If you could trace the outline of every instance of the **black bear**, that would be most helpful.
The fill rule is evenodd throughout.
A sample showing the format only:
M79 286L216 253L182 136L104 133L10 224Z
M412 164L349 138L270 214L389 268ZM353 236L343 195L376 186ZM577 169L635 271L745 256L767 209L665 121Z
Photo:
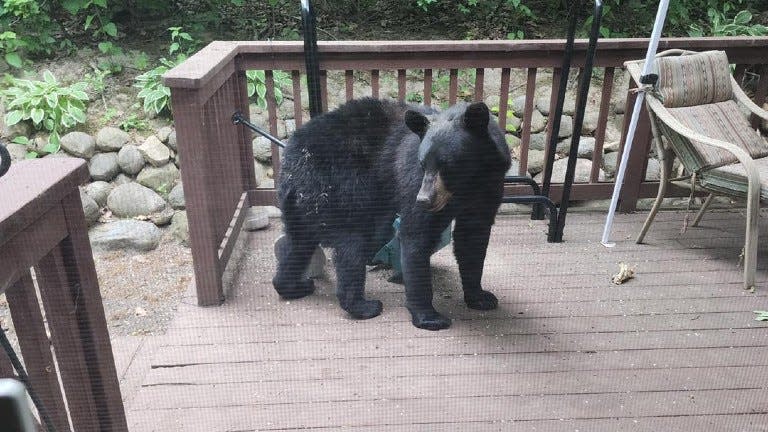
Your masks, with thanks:
M353 317L365 320L381 314L382 302L364 297L366 265L378 250L390 240L392 223L398 214L401 218L399 233L407 305L415 327L433 330L447 328L452 321L437 312L432 303L430 256L442 233L454 221L454 253L458 263L466 304L472 309L487 310L497 307L497 298L480 286L491 227L502 198L504 177L512 160L502 131L484 103L457 105L439 113L431 108L369 98L349 101L335 110L316 117L295 132L285 149L278 184L278 199L282 210L286 245L282 250L273 284L280 296L287 299L304 297L314 291L313 281L302 277L317 244L333 248L337 280L337 294L341 307Z

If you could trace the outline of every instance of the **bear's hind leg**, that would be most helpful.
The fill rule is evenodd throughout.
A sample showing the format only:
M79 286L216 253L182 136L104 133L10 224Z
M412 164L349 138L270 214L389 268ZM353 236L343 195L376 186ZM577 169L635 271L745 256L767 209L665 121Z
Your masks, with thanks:
M276 275L273 279L273 285L280 296L285 299L296 299L307 296L314 291L314 284L312 280L304 278L304 274L319 243L313 237L299 233L286 233L283 239L284 244L279 249L278 263Z
M381 313L383 306L380 300L366 300L364 296L366 269L365 264L368 257L365 240L352 237L335 248L334 257L337 279L337 289L336 293L341 307L356 319L368 319L377 316Z

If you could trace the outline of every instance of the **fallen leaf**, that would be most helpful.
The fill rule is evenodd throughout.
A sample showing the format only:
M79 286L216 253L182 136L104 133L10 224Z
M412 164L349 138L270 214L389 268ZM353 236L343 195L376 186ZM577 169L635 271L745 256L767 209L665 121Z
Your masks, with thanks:
M611 277L611 282L617 285L623 284L626 281L634 277L635 271L632 267L631 269L628 264L621 262L623 263L619 263L619 272Z
M760 321L768 321L768 311L752 311L758 315L755 319L755 320Z

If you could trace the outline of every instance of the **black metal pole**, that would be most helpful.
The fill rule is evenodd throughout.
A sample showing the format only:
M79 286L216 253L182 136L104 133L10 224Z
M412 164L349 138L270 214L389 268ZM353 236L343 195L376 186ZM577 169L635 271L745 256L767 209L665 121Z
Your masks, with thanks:
M585 63L580 82L576 110L569 154L560 207L556 233L556 242L562 241L570 194L575 174L576 160L578 156L578 149L580 138L580 133L583 123L591 78L592 74L593 65L602 14L602 0L595 0L593 19L591 29L588 48L586 56Z
M558 92L555 110L549 117L552 122L551 133L545 161L545 167L542 188L543 195L550 196L550 189L552 170L555 158L558 137L566 92L569 73L573 55L573 48L575 36L577 6L583 2L579 0L575 0L571 5L569 12L569 21L567 39L563 62L561 66L561 76L558 88Z
M316 31L316 22L314 13L312 9L311 0L301 0L302 12L302 29L304 37L304 52L309 102L310 117L314 117L322 113L322 109L319 60Z

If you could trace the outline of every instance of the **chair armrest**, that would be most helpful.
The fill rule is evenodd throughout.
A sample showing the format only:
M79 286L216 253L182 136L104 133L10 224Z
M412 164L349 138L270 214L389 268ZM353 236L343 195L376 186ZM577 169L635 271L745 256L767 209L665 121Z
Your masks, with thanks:
M733 155L743 165L748 181L749 194L754 199L759 199L760 185L760 178L756 163L752 157L743 149L732 143L711 138L698 133L679 122L663 105L658 99L651 95L646 95L646 103L648 107L654 114L658 120L663 122L671 128L677 133L689 139L694 140L703 144L722 149Z
M768 112L753 102L744 92L738 84L733 77L731 77L732 91L733 89L734 96L737 102L743 104L751 113L764 120L768 121Z

